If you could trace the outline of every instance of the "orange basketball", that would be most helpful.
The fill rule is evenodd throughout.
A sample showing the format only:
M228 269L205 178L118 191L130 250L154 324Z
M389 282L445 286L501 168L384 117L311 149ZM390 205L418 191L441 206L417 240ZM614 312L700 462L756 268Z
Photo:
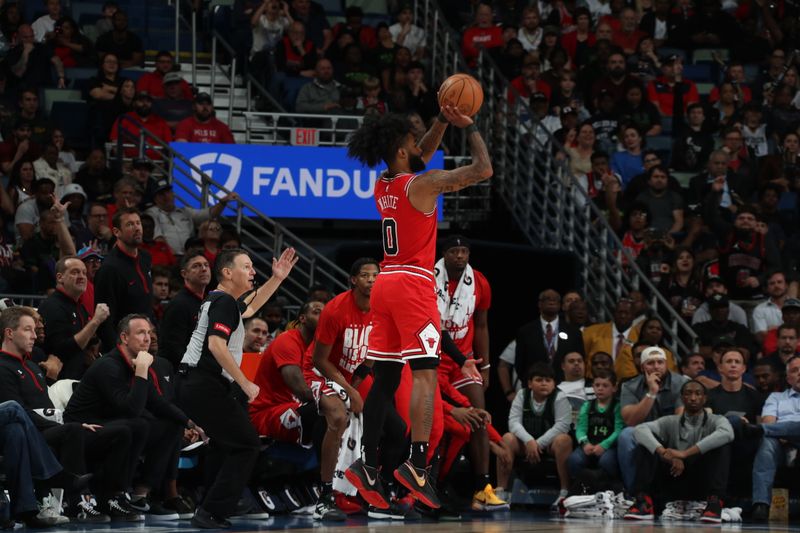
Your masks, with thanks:
M448 105L455 106L464 114L471 117L478 112L483 102L483 91L478 81L468 74L458 73L447 78L440 87L438 95L440 106Z

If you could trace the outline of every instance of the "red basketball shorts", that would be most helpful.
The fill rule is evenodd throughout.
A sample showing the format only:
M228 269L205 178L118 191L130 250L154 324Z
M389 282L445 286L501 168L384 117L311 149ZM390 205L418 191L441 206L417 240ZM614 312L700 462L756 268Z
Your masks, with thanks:
M368 359L380 361L391 361L402 362L417 359L439 359L441 337L439 313L436 302L435 286L431 275L421 268L420 273L396 269L389 272L381 272L372 289L370 300L373 327L369 339Z

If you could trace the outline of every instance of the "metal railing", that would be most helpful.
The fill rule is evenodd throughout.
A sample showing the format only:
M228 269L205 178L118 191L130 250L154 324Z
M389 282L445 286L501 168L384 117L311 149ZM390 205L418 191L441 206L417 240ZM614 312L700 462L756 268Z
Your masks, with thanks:
M516 222L532 245L573 253L579 263L582 288L594 316L601 320L609 320L619 299L635 290L642 290L649 296L651 309L664 323L669 347L681 355L691 353L696 336L690 326L659 292L625 249L616 233L576 179L568 170L568 159L556 159L555 154L563 148L534 116L527 104L510 86L488 54L481 53L475 69L469 68L460 52L458 36L446 22L435 0L415 0L415 21L426 30L434 80L458 72L472 72L484 90L484 101L478 124L489 149L494 169L493 183L496 194L504 201ZM627 267L621 265L625 256Z
M271 274L271 259L287 247L294 247L300 259L291 274L281 285L280 294L286 296L291 304L303 304L306 300L308 288L315 284L325 285L337 293L347 290L348 273L285 227L261 212L257 207L246 201L239 199L223 211L221 219L234 226L242 239L243 247L250 255L259 276L267 279ZM186 158L156 136L147 131L139 121L129 115L121 115L118 125L118 140L115 147L115 156L121 165L121 159L134 157L145 158L164 170L169 178L178 175L183 179L172 181L176 198L182 205L207 207L230 192Z
M0 294L0 300L11 299L16 306L27 306L37 308L42 301L48 297L45 295L23 294L8 293Z

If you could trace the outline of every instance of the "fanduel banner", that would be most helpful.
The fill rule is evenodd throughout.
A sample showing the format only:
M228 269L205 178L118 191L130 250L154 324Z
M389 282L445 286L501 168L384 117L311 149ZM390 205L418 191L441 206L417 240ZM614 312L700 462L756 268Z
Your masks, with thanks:
M375 182L383 169L370 169L347 157L345 148L215 144L193 143L171 143L172 148L226 189L238 193L240 197L270 217L372 220L379 218L373 195ZM200 177L193 172L193 182L180 171L174 171L173 179L200 190ZM443 153L437 151L427 168L443 169ZM442 200L440 196L438 216L442 218ZM183 164L176 161L176 167Z

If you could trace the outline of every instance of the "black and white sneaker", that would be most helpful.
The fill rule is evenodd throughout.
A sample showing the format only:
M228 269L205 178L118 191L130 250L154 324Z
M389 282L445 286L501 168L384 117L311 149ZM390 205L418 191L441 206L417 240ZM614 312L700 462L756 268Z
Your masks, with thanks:
M335 505L333 495L332 493L320 497L314 508L313 517L314 520L329 521L342 521L346 520L346 515Z
M132 495L128 500L129 507L136 511L142 513L146 513L150 511L150 504L148 498L145 496L140 496L136 497Z
M151 502L149 505L149 510L146 515L149 518L153 520L164 521L176 521L180 519L179 514L175 511L167 508L162 504L158 502Z
M406 508L393 501L394 502L390 502L390 508L386 510L371 506L370 506L367 514L370 519L379 520L402 520L411 521L420 520L422 515L412 507Z
M286 506L282 499L272 494L264 488L258 488L255 492L255 497L259 506L267 512L273 514L281 513L286 511Z
M110 516L101 512L97 508L97 500L92 496L85 495L87 496L82 496L76 507L77 511L75 518L78 523L107 523L111 521Z
M107 500L107 514L110 516L111 520L133 522L141 522L145 520L144 515L131 507L124 495L119 495L115 497Z

